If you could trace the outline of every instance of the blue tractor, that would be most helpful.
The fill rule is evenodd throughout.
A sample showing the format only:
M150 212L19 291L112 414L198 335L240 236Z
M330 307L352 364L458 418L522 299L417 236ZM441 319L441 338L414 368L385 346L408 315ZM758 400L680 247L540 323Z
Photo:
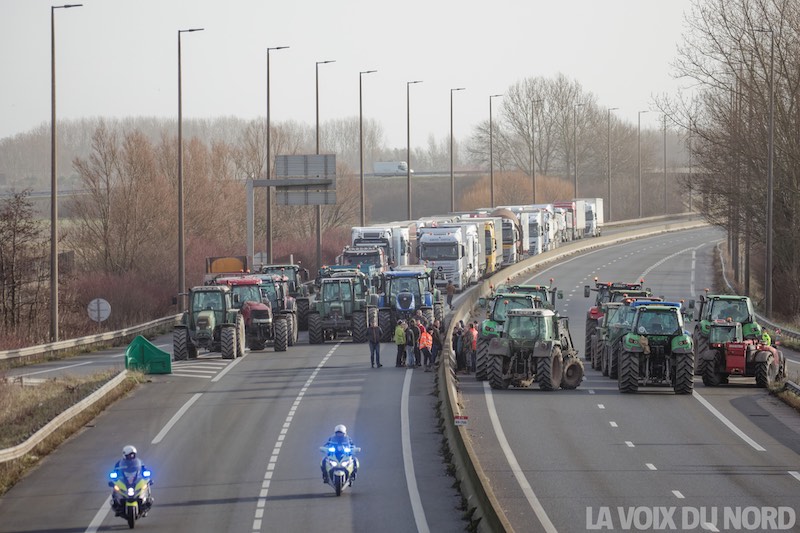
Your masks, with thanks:
M391 342L395 326L398 320L410 318L416 314L417 310L421 310L424 318L429 324L434 320L444 321L444 302L441 292L435 286L433 279L434 271L422 265L405 265L381 274L379 283L380 289L378 300L378 323L383 331L383 342Z

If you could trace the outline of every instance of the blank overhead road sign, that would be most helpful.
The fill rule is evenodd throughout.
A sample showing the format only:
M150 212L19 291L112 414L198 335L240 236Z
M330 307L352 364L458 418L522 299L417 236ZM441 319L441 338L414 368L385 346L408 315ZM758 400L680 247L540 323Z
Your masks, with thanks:
M336 204L335 180L336 172L336 158L335 154L311 155L281 155L276 158L276 176L286 179L272 180L269 185L276 186L275 200L278 205L329 205Z

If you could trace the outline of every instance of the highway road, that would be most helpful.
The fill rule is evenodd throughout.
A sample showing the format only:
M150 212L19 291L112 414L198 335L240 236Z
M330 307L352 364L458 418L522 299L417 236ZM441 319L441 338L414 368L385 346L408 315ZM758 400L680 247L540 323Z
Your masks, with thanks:
M460 388L469 422L469 433L496 496L517 531L580 531L596 529L622 530L637 524L644 530L666 529L687 530L699 519L696 530L725 531L724 513L728 511L735 527L737 515L745 525L758 523L757 531L769 530L769 510L784 506L795 516L800 512L800 423L796 413L742 377L726 387L706 388L696 376L694 395L675 396L669 387L640 388L639 394L620 395L616 382L587 367L586 378L578 390L546 393L538 390L491 390L487 383L474 381L472 376L460 376ZM570 318L573 340L582 353L586 312L594 300L583 297L583 286L592 283L595 276L607 281L635 281L644 277L646 286L670 300L695 297L711 282L711 255L715 243L725 236L712 228L670 234L600 249L539 272L529 282L546 283L551 276L566 297L557 303L560 312ZM800 530L800 517L796 518L793 531Z
M0 500L0 532L88 532L127 529L125 522L109 514L106 475L126 444L135 444L154 473L155 510L136 526L138 530L199 531L465 531L466 525L452 478L446 474L440 451L442 437L436 426L433 374L394 368L394 346L383 345L383 369L370 369L367 346L348 343L308 346L304 333L299 344L285 352L250 352L238 361L223 361L215 354L173 364L173 375L158 375L110 408L51 455ZM676 396L665 388L645 388L635 395L619 395L615 382L588 368L585 381L576 391L492 390L468 376L459 376L471 437L495 495L517 531L582 531L607 525L618 531L625 527L618 508L634 508L630 518L645 521L659 507L676 508L674 520L693 510L722 513L731 506L800 510L800 416L748 383L707 390L696 377L695 396ZM711 281L711 252L721 234L712 229L681 232L599 249L538 273L532 280L545 283L551 276L566 295L557 305L571 320L573 340L582 348L584 317L591 300L583 298L583 286L593 279L635 280L643 276L647 286L671 299L694 297ZM338 499L320 480L318 448L338 423L345 423L362 451L360 479ZM120 348L8 372L38 379L65 372L80 373L123 364ZM153 342L170 352L171 336L162 336ZM724 529L709 523L705 530Z

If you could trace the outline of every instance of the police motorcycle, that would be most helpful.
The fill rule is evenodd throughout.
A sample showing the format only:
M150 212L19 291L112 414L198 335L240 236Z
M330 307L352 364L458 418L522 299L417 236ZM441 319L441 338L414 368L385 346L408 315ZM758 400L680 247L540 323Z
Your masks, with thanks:
M353 454L361 452L361 448L353 446L333 444L329 444L320 447L320 451L324 453L325 457L323 461L324 468L327 473L327 482L335 491L337 496L340 496L345 487L351 486L355 478L356 462L357 460Z
M125 459L117 463L113 471L109 473L109 480L108 485L113 489L112 496L112 507L116 512L116 516L120 516L127 521L129 528L134 529L136 520L145 517L150 510L153 500L150 487L152 484L151 471L144 466L140 459L135 457L135 447L133 453L125 454Z

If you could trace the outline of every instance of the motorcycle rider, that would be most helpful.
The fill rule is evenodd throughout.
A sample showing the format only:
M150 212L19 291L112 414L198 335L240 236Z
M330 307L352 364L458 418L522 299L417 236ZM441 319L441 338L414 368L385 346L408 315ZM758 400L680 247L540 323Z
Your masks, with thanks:
M354 448L355 446L352 440L347 434L347 429L345 425L340 424L334 427L334 434L330 436L324 446L327 448L330 447L345 447ZM326 457L323 457L321 464L322 475L324 484L328 484L329 480L328 473L325 467ZM358 459L353 454L354 466L352 479L355 479L357 474L359 463Z
M138 457L137 449L131 445L127 445L123 447L123 458L115 463L114 470L119 476L123 476L123 472L135 469L139 470L140 476L147 469L143 463ZM116 490L112 492L111 506L117 516L124 516L125 511L125 507L124 503L120 501L122 497ZM153 502L152 493L145 503L144 509L141 516L143 516L148 512Z

